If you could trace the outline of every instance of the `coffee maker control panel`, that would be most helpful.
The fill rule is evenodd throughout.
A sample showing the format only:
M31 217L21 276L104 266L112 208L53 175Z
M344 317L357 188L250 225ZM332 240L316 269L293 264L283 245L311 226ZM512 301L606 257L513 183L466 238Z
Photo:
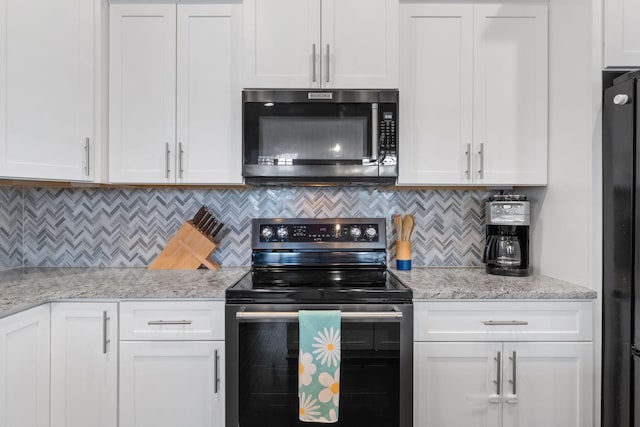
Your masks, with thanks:
M494 201L487 203L486 209L487 225L530 225L530 208L529 201Z

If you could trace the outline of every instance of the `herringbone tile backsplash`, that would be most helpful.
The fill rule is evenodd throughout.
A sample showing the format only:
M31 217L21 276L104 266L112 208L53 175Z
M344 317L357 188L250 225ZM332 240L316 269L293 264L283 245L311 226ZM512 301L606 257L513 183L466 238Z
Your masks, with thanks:
M209 206L225 224L228 231L214 255L215 260L225 266L250 265L250 221L256 217L385 217L388 221L389 262L394 260L396 237L391 225L391 216L396 213L413 213L417 219L413 239L413 265L418 266L465 266L480 265L484 240L484 202L490 193L482 191L444 190L391 190L382 188L338 187L317 188L294 187L290 188L218 189L104 189L34 188L1 191L0 225L10 242L23 239L22 260L26 266L147 266L161 250L185 220L191 218L202 204ZM2 243L0 254L16 263L20 257L20 248ZM19 216L24 208L24 232L23 237L19 221L5 232L3 224Z
M19 267L23 265L23 215L24 205L23 192L21 189L10 187L0 187L0 270L2 270Z

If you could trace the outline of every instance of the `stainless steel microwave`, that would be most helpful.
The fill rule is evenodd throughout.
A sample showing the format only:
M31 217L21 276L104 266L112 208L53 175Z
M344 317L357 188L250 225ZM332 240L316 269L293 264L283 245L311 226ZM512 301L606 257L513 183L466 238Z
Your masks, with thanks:
M247 184L310 183L340 183L389 185L395 183L398 173L398 90L244 90L243 95L243 175Z

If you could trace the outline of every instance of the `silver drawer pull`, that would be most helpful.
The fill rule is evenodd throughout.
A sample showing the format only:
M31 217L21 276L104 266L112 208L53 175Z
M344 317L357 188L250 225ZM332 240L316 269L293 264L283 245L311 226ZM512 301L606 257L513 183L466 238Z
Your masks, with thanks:
M530 323L527 321L520 321L516 320L506 321L497 321L490 320L486 321L483 321L483 324L489 326L514 326L527 325Z
M158 320L154 321L148 321L148 325L191 325L193 321L187 320L179 320L171 321Z
M294 320L298 319L298 314L297 310L292 312L240 312L236 313L236 320L262 319L271 319ZM399 319L403 317L402 312L344 312L340 314L342 319Z

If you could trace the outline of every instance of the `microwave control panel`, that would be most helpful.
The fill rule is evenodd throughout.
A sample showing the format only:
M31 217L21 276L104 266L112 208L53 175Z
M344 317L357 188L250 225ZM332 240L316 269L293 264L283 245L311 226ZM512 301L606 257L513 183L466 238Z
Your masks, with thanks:
M395 159L397 152L397 123L396 104L380 104L379 109L379 152L382 157L390 157Z

